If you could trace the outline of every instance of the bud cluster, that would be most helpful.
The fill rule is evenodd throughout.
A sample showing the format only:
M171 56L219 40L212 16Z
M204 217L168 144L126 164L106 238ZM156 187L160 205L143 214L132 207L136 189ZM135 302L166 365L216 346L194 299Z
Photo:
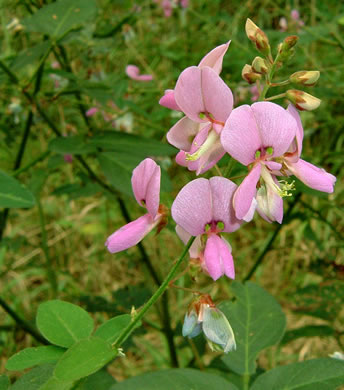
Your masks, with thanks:
M270 44L266 34L254 23L248 18L245 26L248 37L255 45L258 51L266 57L255 57L251 65L247 64L243 67L242 74L242 78L250 84L257 84L257 88L261 87L263 76L265 79L266 86L263 90L263 99L269 87L291 84L301 87L311 87L315 85L320 75L320 71L309 71L303 70L295 72L285 81L274 83L272 81L275 71L279 68L293 56L295 52L294 47L298 41L298 37L294 35L286 37L283 42L279 43L277 49L277 54L275 59L272 58ZM286 98L300 110L306 110L308 111L316 109L320 104L321 100L301 90L291 89L284 93L269 98L266 100L273 100L282 97Z

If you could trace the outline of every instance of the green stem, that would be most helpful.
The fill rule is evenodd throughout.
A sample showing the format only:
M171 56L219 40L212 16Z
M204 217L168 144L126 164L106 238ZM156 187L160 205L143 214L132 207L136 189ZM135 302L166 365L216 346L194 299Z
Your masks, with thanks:
M50 282L54 298L57 296L58 288L58 284L56 275L54 271L53 266L52 260L50 256L47 240L47 236L45 220L42 205L38 195L36 201L38 207L39 217L41 227L42 243L42 248L45 255L46 261L46 265L47 275Z
M272 81L278 62L280 56L278 53L273 63L266 76L265 81L265 85L261 93L258 100L263 102L268 91L271 86Z
M243 390L249 390L250 375L245 373L243 376Z
M275 230L268 240L263 248L254 264L246 276L243 280L244 281L251 279L251 278L257 269L264 259L266 255L270 250L282 227L282 224L278 224ZM301 197L302 193L300 191L295 197L292 203L289 207L287 212L284 217L285 221L286 220L290 217L292 211Z
M196 237L191 237L184 249L181 255L174 265L165 279L157 290L130 323L121 333L113 344L113 348L118 348L130 335L133 331L139 322L150 308L160 297L168 287L169 284L175 275L183 260L189 249L194 241Z
M45 159L50 153L50 151L47 151L43 153L35 159L33 160L25 166L14 171L12 174L13 177L17 177L20 174L26 171L39 162Z
M285 97L286 95L286 93L282 93L268 98L265 98L264 101L270 101Z

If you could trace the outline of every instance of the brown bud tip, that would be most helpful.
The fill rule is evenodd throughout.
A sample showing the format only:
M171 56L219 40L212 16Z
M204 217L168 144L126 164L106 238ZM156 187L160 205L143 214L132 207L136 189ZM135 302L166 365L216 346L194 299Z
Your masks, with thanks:
M294 104L296 108L302 111L302 110L309 111L313 110L319 107L321 100L303 91L297 90L290 90L286 91L286 97L290 102Z
M244 80L251 84L255 83L256 81L261 79L261 74L254 72L251 65L246 64L243 68L242 72L242 76Z
M292 74L289 78L289 79L292 83L305 86L314 86L318 80L320 76L320 72L318 71L299 71Z
M262 74L266 74L268 69L268 67L267 63L263 58L259 57L255 57L255 58L252 63L252 68L254 72Z

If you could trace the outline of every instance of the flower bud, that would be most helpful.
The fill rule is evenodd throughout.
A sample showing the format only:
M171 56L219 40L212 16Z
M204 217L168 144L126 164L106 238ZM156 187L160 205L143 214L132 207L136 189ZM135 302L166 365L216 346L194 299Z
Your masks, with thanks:
M299 38L297 37L299 36L292 35L294 36L290 36L286 37L282 44L284 50L288 50L295 46Z
M320 76L320 72L318 71L298 71L300 72L296 72L289 77L289 79L292 83L305 86L314 86L319 78Z
M289 90L287 91L286 92L286 97L290 102L294 104L297 109L301 110L310 111L315 109L319 107L321 100L303 91L297 90Z
M267 62L262 58L258 56L253 60L252 65L252 70L257 73L264 74L268 73L267 72L268 68Z
M293 48L296 44L299 38L296 36L288 36L283 42L278 45L279 60L283 62L289 60L294 54L294 50Z
M245 27L246 33L248 37L251 41L255 43L257 50L266 55L269 55L270 51L270 47L268 38L264 32L249 19L247 19Z
M246 64L243 69L242 72L242 78L251 84L255 83L256 81L261 79L261 74L254 72L251 65Z

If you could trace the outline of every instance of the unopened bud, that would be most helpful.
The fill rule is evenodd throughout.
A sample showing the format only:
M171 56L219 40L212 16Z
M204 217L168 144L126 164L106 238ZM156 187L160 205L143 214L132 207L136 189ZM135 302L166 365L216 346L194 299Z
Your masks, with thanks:
M261 79L261 74L254 72L251 65L246 64L243 69L242 72L242 76L244 80L251 84L255 83L256 81Z
M296 36L288 36L283 42L278 45L279 60L283 62L289 60L294 54L294 50L293 48L296 44L299 38Z
M252 68L254 72L262 74L266 74L268 69L268 67L267 63L263 58L259 57L255 57L255 58L252 63Z
M290 102L294 104L297 109L301 110L310 111L315 109L319 107L321 100L303 91L297 90L289 90L287 91L286 92L286 97Z
M320 76L320 72L318 71L300 71L293 74L289 77L289 79L292 83L305 86L314 86L319 78Z
M270 51L270 47L268 38L264 32L254 23L249 19L247 19L245 27L246 33L248 37L251 41L255 43L257 49L261 52L266 55L269 55Z

